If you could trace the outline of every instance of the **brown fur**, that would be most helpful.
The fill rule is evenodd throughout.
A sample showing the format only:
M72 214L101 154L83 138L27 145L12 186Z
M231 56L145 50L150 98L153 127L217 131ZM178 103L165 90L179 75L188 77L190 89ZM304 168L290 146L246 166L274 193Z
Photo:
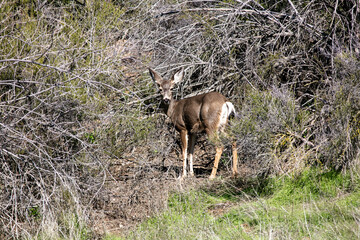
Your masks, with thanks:
M226 102L226 98L218 92L211 92L196 96L176 101L177 100L171 100L167 113L170 118L178 131L185 130L192 133L197 133L205 130L207 134L211 134L216 131L219 123L219 116L221 112L222 105Z

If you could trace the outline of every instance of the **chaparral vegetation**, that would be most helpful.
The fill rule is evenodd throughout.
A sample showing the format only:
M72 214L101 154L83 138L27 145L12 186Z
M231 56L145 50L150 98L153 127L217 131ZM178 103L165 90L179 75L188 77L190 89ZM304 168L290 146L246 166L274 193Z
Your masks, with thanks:
M360 2L356 0L64 0L0 0L0 239L356 239L360 236ZM174 87L173 96L178 99L213 91L219 91L235 105L236 113L229 123L226 136L220 137L225 147L215 181L208 180L214 160L215 144L204 135L200 135L195 148L195 176L179 180L182 169L180 139L171 122L161 110L161 95L148 72L149 67L167 77L184 68L184 82ZM236 139L239 175L231 179L231 146L227 138Z

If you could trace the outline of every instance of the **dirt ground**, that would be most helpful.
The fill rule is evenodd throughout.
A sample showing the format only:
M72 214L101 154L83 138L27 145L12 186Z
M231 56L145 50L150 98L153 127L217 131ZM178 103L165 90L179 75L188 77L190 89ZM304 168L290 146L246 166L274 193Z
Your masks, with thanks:
M104 234L124 234L142 221L149 217L160 213L166 209L168 196L171 192L180 191L187 191L198 187L209 182L208 178L211 172L215 150L213 146L208 143L205 136L199 136L195 150L195 158L194 165L195 177L190 177L183 180L178 179L182 170L182 165L179 146L174 145L167 155L155 154L153 158L146 156L144 149L138 154L134 153L123 159L114 160L110 165L109 172L104 188L99 200L95 202L95 210L92 217L94 227L96 234L100 236ZM230 144L225 149L222 160L220 163L217 175L227 179L231 174L231 148Z

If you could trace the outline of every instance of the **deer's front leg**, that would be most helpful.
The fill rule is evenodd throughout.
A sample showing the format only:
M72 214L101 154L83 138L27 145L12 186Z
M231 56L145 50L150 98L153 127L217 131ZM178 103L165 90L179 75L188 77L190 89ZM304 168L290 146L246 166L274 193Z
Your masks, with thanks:
M194 148L196 140L196 134L192 133L191 135L190 133L189 140L189 158L190 172L190 176L192 177L194 176L193 163Z
M186 130L182 130L180 133L181 141L182 154L183 162L183 172L182 177L186 177L187 175L187 169L186 171L187 165L187 155L188 139L188 135Z

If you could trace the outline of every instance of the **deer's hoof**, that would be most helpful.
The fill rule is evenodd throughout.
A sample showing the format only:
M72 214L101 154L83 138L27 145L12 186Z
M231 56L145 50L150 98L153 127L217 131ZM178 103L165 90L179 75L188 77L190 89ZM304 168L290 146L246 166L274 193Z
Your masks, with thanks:
M183 180L187 178L187 174L181 174L178 178L179 180Z
M239 173L238 172L234 172L232 175L232 178L235 179L239 176Z

